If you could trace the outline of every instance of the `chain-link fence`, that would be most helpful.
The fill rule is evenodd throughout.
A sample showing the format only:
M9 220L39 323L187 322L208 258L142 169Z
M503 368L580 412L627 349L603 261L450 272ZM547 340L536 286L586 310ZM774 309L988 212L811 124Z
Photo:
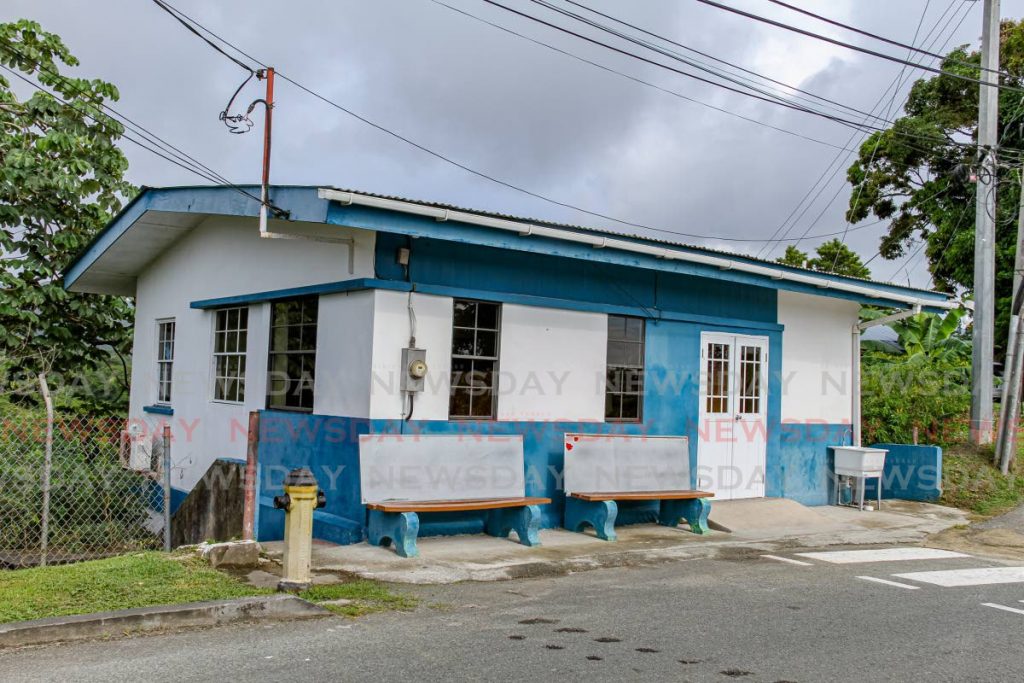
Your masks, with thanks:
M58 415L49 425L46 417L0 418L0 568L15 568L92 559L134 550L162 548L162 516L154 510L162 504L162 491L152 475L130 469L132 453L123 420L112 418L71 418Z

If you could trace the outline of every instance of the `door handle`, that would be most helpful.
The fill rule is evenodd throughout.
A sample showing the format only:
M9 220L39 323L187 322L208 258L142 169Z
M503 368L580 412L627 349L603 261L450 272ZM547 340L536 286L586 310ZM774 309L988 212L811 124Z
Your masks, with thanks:
M738 421L742 420L742 416L738 414L735 416L735 420Z

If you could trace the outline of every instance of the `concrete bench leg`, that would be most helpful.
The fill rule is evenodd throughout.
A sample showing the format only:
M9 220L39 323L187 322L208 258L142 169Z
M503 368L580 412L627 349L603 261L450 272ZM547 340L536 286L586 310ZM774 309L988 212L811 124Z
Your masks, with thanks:
M710 501L706 498L696 498L687 500L662 500L660 506L659 523L666 526L675 527L682 521L686 521L694 533L703 535L709 533L707 522L711 506Z
M534 505L511 508L501 508L490 511L486 519L485 530L488 535L506 538L512 530L516 531L520 543L531 547L540 545L539 534L541 515L539 506Z
M572 531L582 532L585 525L588 524L594 527L598 538L608 541L616 541L617 537L614 528L615 521L617 514L617 504L613 500L603 501L586 501L570 496L566 497L564 527Z
M385 512L378 510L369 510L368 541L371 545L387 547L394 541L396 553L400 556L408 558L419 556L416 541L419 529L419 520L416 512Z

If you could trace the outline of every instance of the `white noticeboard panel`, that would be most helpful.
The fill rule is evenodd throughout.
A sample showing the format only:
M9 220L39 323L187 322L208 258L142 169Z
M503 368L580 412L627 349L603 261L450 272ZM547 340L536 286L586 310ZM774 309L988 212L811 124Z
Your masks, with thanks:
M575 492L594 493L687 490L691 489L688 438L675 436L591 435L565 433L564 446L564 487L567 495Z
M465 435L392 435L370 434L360 436L360 473L362 502L459 500L467 499L514 498L525 496L523 440L521 435L508 435L480 437Z

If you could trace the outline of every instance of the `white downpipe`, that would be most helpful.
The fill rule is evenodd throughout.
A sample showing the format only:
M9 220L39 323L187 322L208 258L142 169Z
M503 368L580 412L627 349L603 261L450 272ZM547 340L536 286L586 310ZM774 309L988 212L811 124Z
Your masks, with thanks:
M922 311L919 304L910 309L876 319L852 325L851 371L852 377L851 399L852 403L851 418L851 424L852 446L862 446L861 414L862 410L861 401L861 357L860 348L861 332L865 329L898 321L918 314Z
M770 267L722 257L645 244L515 221L398 200L376 197L320 187L318 197L348 205L354 204L434 218L439 221L454 221L498 229L524 235L544 237L589 245L596 248L609 248L671 260L703 264L724 270L733 270L813 286L823 290L828 289L896 301L910 306L949 309L959 307L958 303L951 301L934 301L911 295L885 291L870 286L847 282L837 282L811 274L794 273Z

